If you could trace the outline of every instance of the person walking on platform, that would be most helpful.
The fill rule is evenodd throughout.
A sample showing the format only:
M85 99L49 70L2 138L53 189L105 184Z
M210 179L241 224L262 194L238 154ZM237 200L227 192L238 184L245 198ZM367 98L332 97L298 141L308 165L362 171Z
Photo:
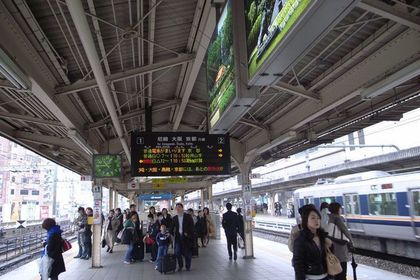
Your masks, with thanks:
M114 210L110 210L109 213L108 217L106 220L104 230L104 234L107 246L108 246L107 251L107 252L112 253L113 253L113 249L116 238L117 230L118 230L120 225L120 221L116 216Z
M199 238L201 239L201 243L203 248L206 247L204 240L204 239L207 234L207 224L204 216L203 211L199 210L198 213L197 221L195 225L196 232L197 234L197 238Z
M115 236L117 236L119 232L123 229L124 220L124 216L120 208L116 208L115 211L115 216L118 220L119 221L119 225L115 233ZM122 241L116 238L116 242L119 243Z
M241 208L237 208L236 213L237 211L238 219L238 233L242 239L245 245L244 227L244 223L243 216L241 214L242 209Z
M83 255L85 250L84 241L84 234L85 228L87 224L87 216L84 207L79 207L78 210L78 218L76 219L77 233L77 237L79 249L78 254L73 258L79 258Z
M229 256L229 259L232 260L232 245L233 247L233 257L236 262L237 258L237 243L238 225L239 219L238 221L238 216L235 212L231 211L232 207L232 203L228 203L227 202L226 207L228 211L227 212L223 214L222 227L224 228L227 241L227 248Z
M346 280L347 268L347 262L350 261L349 252L349 248L352 249L353 245L352 237L344 221L343 217L341 217L341 206L338 202L334 202L329 205L330 217L329 216L328 230L328 238L332 240L333 243L334 253L339 260L342 268L342 272L334 277L335 280Z
M163 208L161 212L162 214L162 218L163 216L161 223L161 224L165 225L167 229L170 229L172 225L172 218L170 214L169 214L167 209L165 208Z
M50 280L58 280L59 274L66 271L64 262L62 254L63 250L62 244L63 242L61 234L62 234L62 229L61 231L60 226L56 225L55 219L48 218L43 221L42 226L43 229L47 230L47 238L44 247L43 255L47 255L54 260L51 265L51 270L49 276ZM43 273L41 276L41 280L48 280L48 276Z
M313 207L306 207L302 213L302 229L293 246L293 257L292 262L295 272L295 280L328 280L326 256L326 248L330 245L326 241L327 234L321 227L321 216L318 210Z
M175 254L177 258L178 262L178 271L182 271L183 267L183 257L185 258L185 262L186 270L190 271L191 267L192 253L192 248L194 245L194 223L192 217L184 212L183 203L176 203L176 209L177 215L173 219L173 224L172 228L171 233L175 238Z
M209 241L210 236L213 236L214 232L214 225L209 212L209 208L208 207L204 207L203 209L203 213L206 221L207 227L207 234L205 237L205 243L206 245L210 242Z
M321 220L321 227L324 231L328 231L329 216L328 207L329 209L329 204L326 202L322 202L320 206Z
M150 262L153 262L152 263L156 261L158 246L157 248L156 237L159 232L160 228L160 222L158 219L156 222L152 213L148 214L148 227L146 235L145 234L144 241L146 242L146 246L150 246L148 250L146 250L151 252L151 257ZM146 239L150 239L154 242L148 245ZM158 213L159 217L162 217L161 213Z
M156 241L158 246L158 251L157 255L155 268L156 270L160 267L161 263L161 259L166 255L167 255L169 245L171 242L170 234L167 230L166 226L162 223L160 227L160 232L158 233L156 237Z

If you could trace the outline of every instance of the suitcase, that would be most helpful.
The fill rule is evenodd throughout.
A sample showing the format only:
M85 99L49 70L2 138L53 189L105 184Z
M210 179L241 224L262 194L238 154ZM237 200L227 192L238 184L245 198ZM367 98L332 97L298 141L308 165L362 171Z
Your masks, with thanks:
M197 243L196 245L192 247L192 257L198 257L199 255L199 249Z
M167 254L164 256L160 257L160 266L158 267L158 271L165 274L168 272L174 272L176 271L177 261L176 256L173 254Z
M144 258L144 246L143 242L139 242L135 244L134 243L133 252L132 250L132 255L133 259L138 260L143 260Z

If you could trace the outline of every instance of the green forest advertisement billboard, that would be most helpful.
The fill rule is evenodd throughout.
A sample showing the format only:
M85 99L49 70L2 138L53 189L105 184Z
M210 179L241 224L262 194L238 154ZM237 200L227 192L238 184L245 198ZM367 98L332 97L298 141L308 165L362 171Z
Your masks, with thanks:
M250 78L254 76L276 47L287 34L292 27L310 4L311 0L245 0L246 35L247 39L248 69Z
M234 63L232 12L232 2L228 0L216 28L209 46L207 56L207 78L209 97L209 103L210 125L212 126L220 119L222 115L236 96L236 89Z

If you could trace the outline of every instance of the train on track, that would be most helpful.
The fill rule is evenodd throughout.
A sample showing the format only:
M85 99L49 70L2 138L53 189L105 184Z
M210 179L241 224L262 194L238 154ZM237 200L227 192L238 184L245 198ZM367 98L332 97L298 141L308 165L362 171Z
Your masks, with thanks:
M392 174L381 171L371 171L338 177L334 179L321 179L313 186L299 189L294 192L295 205L299 207L311 203L319 207L322 202L339 202L343 207L343 215L350 231L354 237L357 247L410 258L420 259L420 173Z

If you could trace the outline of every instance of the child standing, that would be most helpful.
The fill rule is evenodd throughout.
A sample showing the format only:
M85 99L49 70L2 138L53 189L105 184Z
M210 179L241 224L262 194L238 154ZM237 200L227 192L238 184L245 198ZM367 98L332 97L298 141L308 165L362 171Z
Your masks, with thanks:
M156 260L156 264L155 269L158 270L161 264L161 257L165 256L167 254L169 245L170 243L170 235L165 225L163 223L160 227L160 231L157 235L156 237L156 241L158 246L158 252Z

